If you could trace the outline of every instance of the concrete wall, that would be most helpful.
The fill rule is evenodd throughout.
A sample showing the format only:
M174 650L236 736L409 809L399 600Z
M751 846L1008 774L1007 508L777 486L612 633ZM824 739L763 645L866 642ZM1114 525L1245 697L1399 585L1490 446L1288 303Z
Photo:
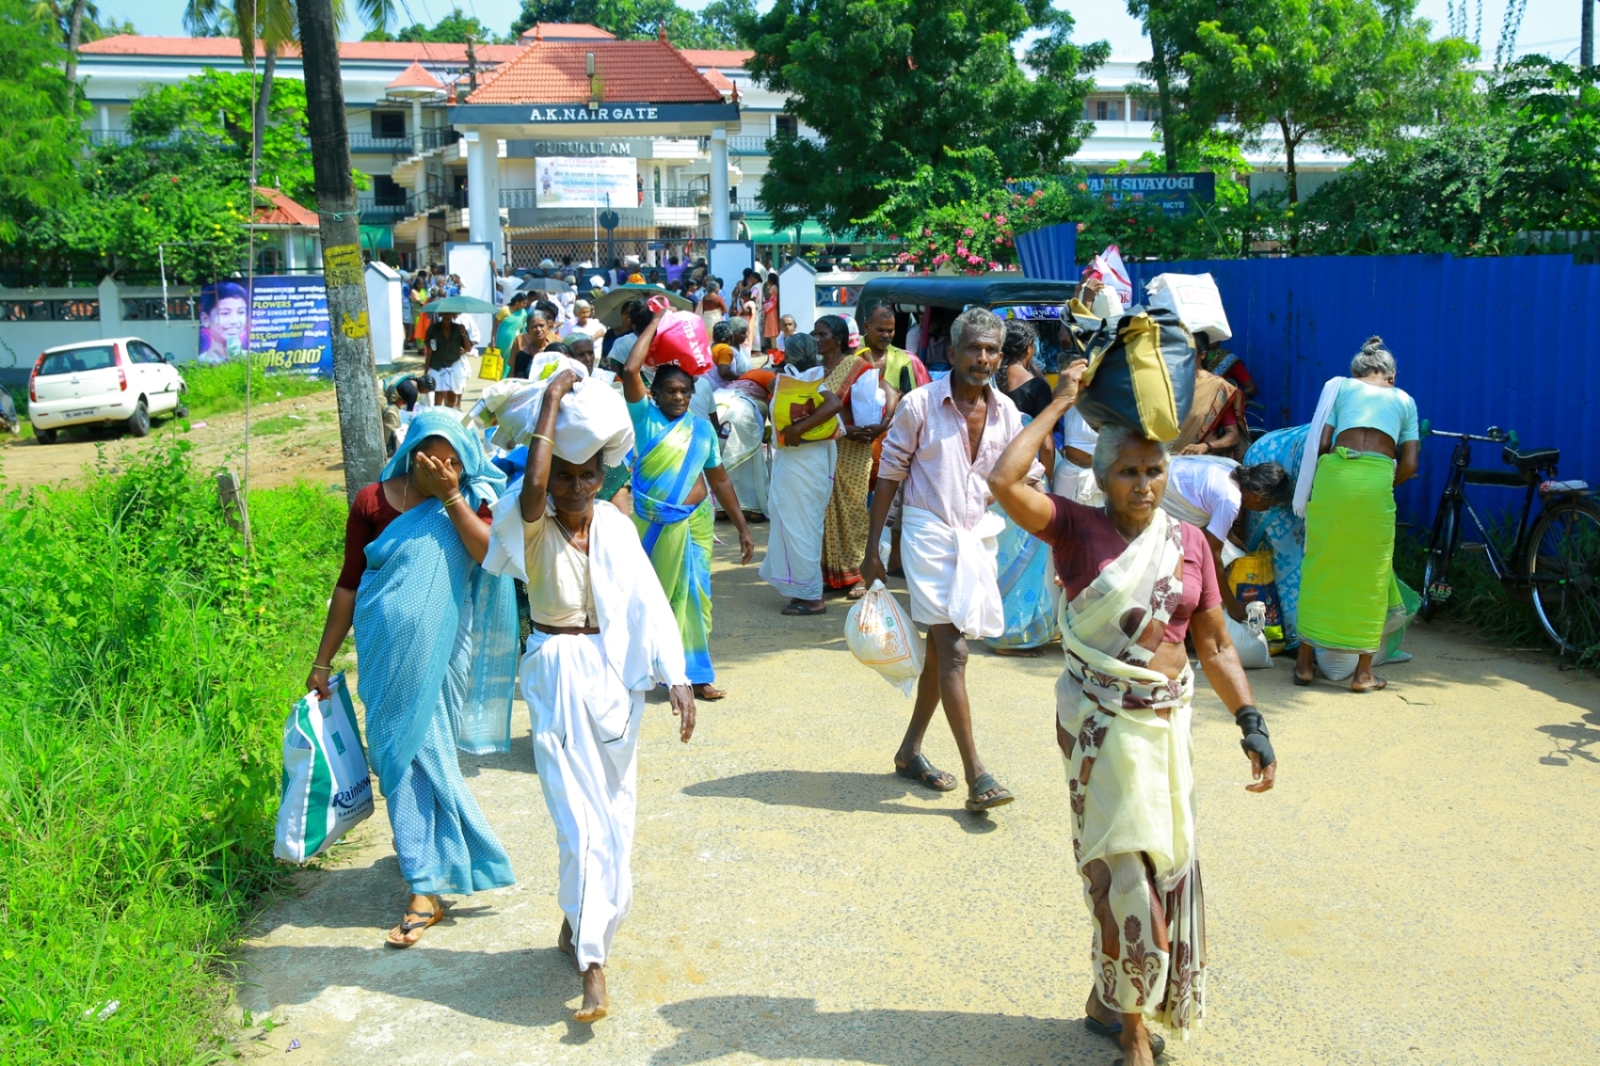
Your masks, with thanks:
M182 363L195 359L198 351L198 322L194 320L152 321L125 321L123 301L128 298L159 298L162 294L160 287L124 287L108 278L95 289L81 288L0 289L0 301L69 300L99 299L100 318L96 321L0 321L0 381L11 383L26 379L41 352L58 345L121 336L137 336L154 346L158 351L171 354L175 362ZM168 297L192 295L197 290L176 286L168 288Z

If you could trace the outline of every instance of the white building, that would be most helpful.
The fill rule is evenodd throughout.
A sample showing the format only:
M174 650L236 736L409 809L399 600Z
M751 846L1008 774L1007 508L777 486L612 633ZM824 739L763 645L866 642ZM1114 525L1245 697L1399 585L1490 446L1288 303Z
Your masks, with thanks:
M353 166L372 184L359 198L363 241L373 253L408 266L438 260L445 241L491 240L511 266L530 266L545 258L599 259L608 251L597 213L537 207L534 160L547 157L621 156L635 160L636 193L631 204L613 204L615 252L659 262L707 238L747 236L761 243L794 243L795 230L773 233L756 199L768 161L766 141L781 130L810 134L788 111L786 98L757 86L743 67L751 52L671 48L665 41L621 42L594 26L540 24L516 45L449 44L350 42L339 46ZM93 107L92 138L127 139L129 103L146 86L174 84L209 67L230 72L248 70L233 39L114 36L83 45L77 70ZM1074 160L1092 169L1105 169L1160 149L1149 114L1128 90L1139 78L1136 60L1113 59L1101 68L1084 116L1095 125ZM600 107L637 102L700 107L695 117L596 122ZM1299 153L1302 196L1348 160L1311 149ZM567 122L529 121L509 110L537 104L581 109L586 117ZM1249 160L1258 170L1252 185L1282 184L1282 156L1267 147ZM302 79L299 56L292 53L278 60L277 78ZM829 236L811 222L797 234L802 244L825 243Z

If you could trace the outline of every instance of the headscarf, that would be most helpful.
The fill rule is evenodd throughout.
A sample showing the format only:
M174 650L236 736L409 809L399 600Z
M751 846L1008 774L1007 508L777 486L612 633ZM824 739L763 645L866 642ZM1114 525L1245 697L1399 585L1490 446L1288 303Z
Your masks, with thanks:
M804 372L821 365L814 338L808 333L797 332L787 338L784 356L785 366L797 372Z
M724 343L713 344L711 351L713 362L719 366L731 365L735 357L735 352L731 345Z
M429 438L440 437L451 443L464 467L458 489L474 511L483 503L493 503L506 486L506 475L488 461L482 444L463 424L457 414L435 408L421 411L414 416L407 431L406 437L382 471L380 478L385 480L409 473L412 453Z
M627 284L644 284L645 278L640 274L636 272L627 276Z

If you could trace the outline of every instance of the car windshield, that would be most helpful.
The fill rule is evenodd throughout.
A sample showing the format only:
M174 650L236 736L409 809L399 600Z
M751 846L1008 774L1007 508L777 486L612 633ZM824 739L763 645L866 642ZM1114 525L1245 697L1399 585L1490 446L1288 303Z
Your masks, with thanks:
M114 345L104 345L71 349L51 353L46 356L38 372L39 376L58 375L113 368L116 364Z

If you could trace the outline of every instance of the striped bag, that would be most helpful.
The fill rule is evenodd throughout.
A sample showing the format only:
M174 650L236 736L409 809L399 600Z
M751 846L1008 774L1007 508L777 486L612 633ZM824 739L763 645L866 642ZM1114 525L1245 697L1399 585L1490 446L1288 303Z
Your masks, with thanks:
M329 679L330 700L321 701L313 691L295 703L284 727L282 792L277 821L274 853L277 858L302 864L325 851L344 834L374 813L372 782L343 672Z

